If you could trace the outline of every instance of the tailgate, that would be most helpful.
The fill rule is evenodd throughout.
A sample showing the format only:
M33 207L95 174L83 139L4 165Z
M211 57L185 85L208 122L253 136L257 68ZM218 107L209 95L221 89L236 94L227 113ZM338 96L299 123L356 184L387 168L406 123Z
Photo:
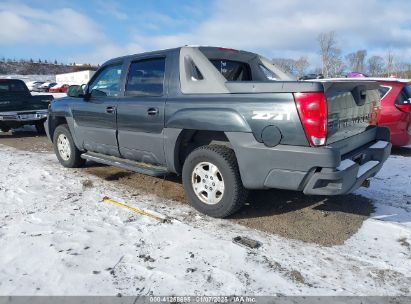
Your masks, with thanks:
M37 96L31 96L30 94L17 92L9 92L5 93L0 93L0 112L7 112L26 111L43 110L48 109L48 106L53 98L51 95Z
M380 96L378 90L379 86L377 82L369 81L340 81L326 80L321 82L323 83L327 101L328 117L328 127L327 144L331 144L364 132L372 128L371 125L375 124L378 117L378 110L380 106Z

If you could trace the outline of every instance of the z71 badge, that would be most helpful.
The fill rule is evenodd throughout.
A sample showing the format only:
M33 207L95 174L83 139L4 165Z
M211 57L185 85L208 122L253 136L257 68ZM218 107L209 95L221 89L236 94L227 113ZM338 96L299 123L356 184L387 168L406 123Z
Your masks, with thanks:
M270 111L253 111L253 114L252 119L255 120L272 120L276 121L291 120L291 114L290 112Z

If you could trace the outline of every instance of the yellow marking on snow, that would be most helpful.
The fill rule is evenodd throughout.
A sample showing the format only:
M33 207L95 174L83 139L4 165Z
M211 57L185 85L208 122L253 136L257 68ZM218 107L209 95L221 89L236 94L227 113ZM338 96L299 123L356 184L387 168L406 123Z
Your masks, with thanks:
M163 223L167 221L166 219L158 217L154 215L139 209L132 207L126 205L113 200L112 199L108 197L104 197L103 200L103 202L109 203L116 206L132 211L136 213L150 217L154 219Z

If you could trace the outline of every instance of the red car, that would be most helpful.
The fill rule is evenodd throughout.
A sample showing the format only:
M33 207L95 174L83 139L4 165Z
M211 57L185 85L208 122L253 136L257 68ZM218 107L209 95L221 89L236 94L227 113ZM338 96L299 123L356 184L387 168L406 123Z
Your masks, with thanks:
M50 88L49 91L51 93L67 93L69 86L70 85L64 84L56 84L56 85Z
M384 126L389 128L391 133L391 143L395 146L403 146L411 144L411 80L407 80L386 78L366 78L370 80L376 80L380 84L381 104L381 110L378 125Z

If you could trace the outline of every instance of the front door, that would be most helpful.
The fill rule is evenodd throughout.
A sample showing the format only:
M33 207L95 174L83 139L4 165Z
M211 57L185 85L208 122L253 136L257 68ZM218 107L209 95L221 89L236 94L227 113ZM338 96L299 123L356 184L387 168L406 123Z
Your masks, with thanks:
M76 136L82 143L85 150L102 153L107 155L120 156L117 143L116 132L116 124L117 120L116 115L122 70L122 63L115 63L102 68L94 78L87 88L92 97L77 105L73 110L73 116L75 124L75 130Z
M159 57L155 58L148 58L131 62L126 84L124 97L119 101L117 109L118 125L118 139L120 154L125 158L153 164L165 164L165 160L163 144L164 113L166 97L164 87L165 61L165 57Z

